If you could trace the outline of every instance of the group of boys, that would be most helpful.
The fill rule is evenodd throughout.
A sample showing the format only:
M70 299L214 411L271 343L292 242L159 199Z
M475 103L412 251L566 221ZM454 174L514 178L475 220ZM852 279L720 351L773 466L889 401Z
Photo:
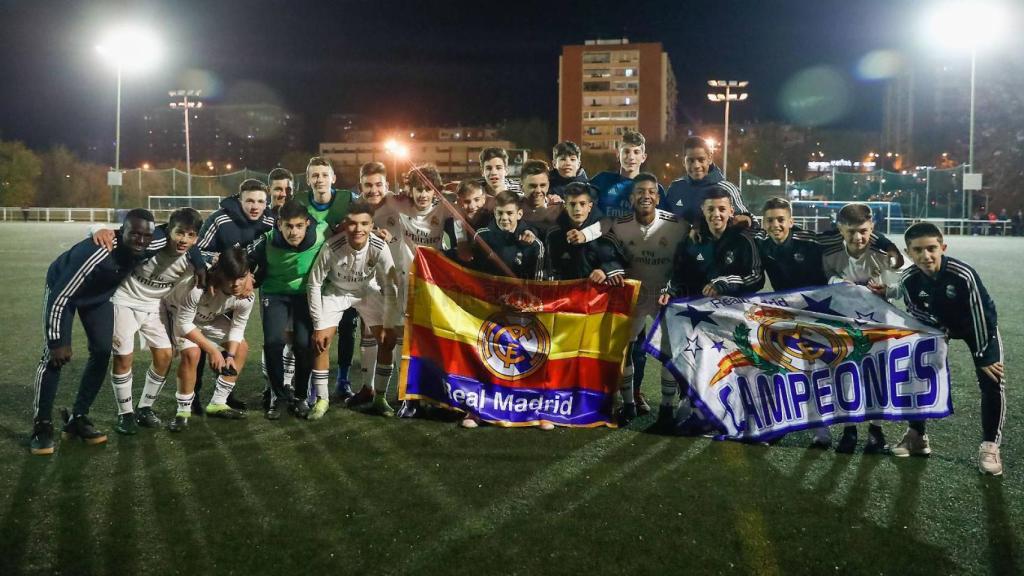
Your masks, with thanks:
M131 210L117 234L96 234L103 248L86 239L56 259L47 277L47 344L37 375L33 453L53 453L52 403L60 367L70 359L70 319L77 310L86 329L90 354L73 412L65 417L64 435L97 444L107 440L88 420L88 410L104 378L111 348L116 356L111 376L119 413L116 431L127 434L161 424L151 407L168 372L175 347L180 353L176 415L168 429L184 430L193 411L194 386L205 362L217 373L216 389L204 411L212 416L242 418L244 406L230 395L248 351L242 334L258 288L263 328L266 375L265 416L277 420L281 403L299 418L322 419L333 399L352 407L368 403L381 416L395 414L386 398L400 341L409 271L419 245L439 249L464 266L492 275L551 280L588 279L596 284L619 285L627 278L640 281L640 294L631 329L635 337L624 366L618 417L622 425L651 410L640 391L646 358L642 346L648 319L673 298L750 294L763 289L766 273L774 290L789 290L835 282L860 283L887 301L902 295L913 314L969 342L978 367L984 433L979 466L987 473L1002 473L999 446L1005 409L1002 360L994 306L973 268L943 255L942 232L929 224L915 224L906 233L907 251L915 265L896 275L904 260L892 242L874 233L870 208L861 204L846 205L838 216L839 234L818 234L795 227L789 202L779 197L766 202L758 229L737 190L713 163L711 146L698 137L684 142L685 175L665 190L653 174L640 171L647 154L643 135L627 131L618 149L619 170L586 178L578 145L564 141L553 148L554 169L538 159L525 162L518 182L508 178L508 154L493 147L480 153L481 179L463 179L450 194L435 167L413 167L404 190L389 191L385 165L373 161L360 167L358 194L333 188L337 178L328 160L315 156L307 167L308 192L291 197L292 174L280 168L271 173L268 185L250 179L201 225L194 209L175 210L166 226L157 227L147 210ZM138 409L133 409L131 364L135 333L143 336L154 355ZM663 369L657 426L676 430L679 385ZM896 456L925 455L931 452L923 422L914 422L891 452ZM356 317L361 319L362 388L354 394L348 379ZM329 390L329 351L334 333L340 332L339 371L333 394ZM889 451L879 425L871 422L865 453ZM846 426L835 451L853 453L857 441L856 426ZM417 401L405 401L397 415L411 418L421 410ZM828 429L816 432L813 447L831 447ZM475 429L481 422L469 414L460 425ZM695 411L682 427L701 426Z

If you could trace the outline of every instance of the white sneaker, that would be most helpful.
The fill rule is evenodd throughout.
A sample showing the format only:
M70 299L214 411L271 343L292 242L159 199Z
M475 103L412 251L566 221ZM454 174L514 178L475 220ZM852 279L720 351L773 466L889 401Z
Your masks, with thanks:
M1000 449L996 443L987 441L981 443L979 451L979 468L982 473L997 476L1001 476L1003 472L1003 467L1001 462Z
M892 455L896 457L923 456L927 456L931 454L929 439L927 434L921 435L916 430L908 428L900 441L892 450Z
M556 426L552 423L548 421L542 421L538 426L540 430L549 431L554 430Z
M460 427L468 429L473 429L478 428L479 425L476 419L470 416L467 416L460 421Z

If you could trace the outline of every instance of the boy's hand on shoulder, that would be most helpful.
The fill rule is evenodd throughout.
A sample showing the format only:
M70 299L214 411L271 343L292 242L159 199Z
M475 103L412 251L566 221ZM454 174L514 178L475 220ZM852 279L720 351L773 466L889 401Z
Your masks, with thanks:
M116 234L114 230L105 228L97 230L93 235L92 239L95 244L104 248L110 253L114 247L113 245Z
M527 229L522 233L520 234L518 239L520 243L528 245L533 243L537 239L536 236L532 230Z
M571 245L575 245L582 244L586 242L586 238L582 231L574 229L567 232L567 242Z

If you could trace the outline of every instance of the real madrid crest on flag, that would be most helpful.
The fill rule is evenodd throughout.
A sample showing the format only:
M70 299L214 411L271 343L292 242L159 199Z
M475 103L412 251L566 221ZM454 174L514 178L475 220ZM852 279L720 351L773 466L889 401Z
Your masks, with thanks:
M483 322L479 333L477 347L485 366L493 375L506 380L515 381L534 373L546 363L550 349L550 337L545 326L529 313L520 313L500 312L489 317Z
M639 283L631 280L620 286L601 286L586 280L558 282L526 281L477 273L444 258L436 250L421 247L417 249L409 300L410 306L405 326L400 399L423 398L477 415L480 419L503 426L528 426L544 422L571 427L615 426L612 409L619 388L623 362L631 339L631 316L639 295Z

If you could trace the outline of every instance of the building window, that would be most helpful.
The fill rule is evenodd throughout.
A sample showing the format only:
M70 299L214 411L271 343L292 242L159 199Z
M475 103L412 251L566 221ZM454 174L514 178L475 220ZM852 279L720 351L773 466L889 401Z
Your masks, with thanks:
M610 82L605 81L603 82L583 82L583 91L586 92L610 91Z
M606 68L595 68L593 69L588 69L584 70L584 75L590 78L606 78L611 77L611 70Z
M595 63L610 63L611 59L611 55L610 52L588 52L583 54L582 58L582 62L586 64Z
M633 77L635 72L633 68L628 68L624 70L624 75L627 77Z

